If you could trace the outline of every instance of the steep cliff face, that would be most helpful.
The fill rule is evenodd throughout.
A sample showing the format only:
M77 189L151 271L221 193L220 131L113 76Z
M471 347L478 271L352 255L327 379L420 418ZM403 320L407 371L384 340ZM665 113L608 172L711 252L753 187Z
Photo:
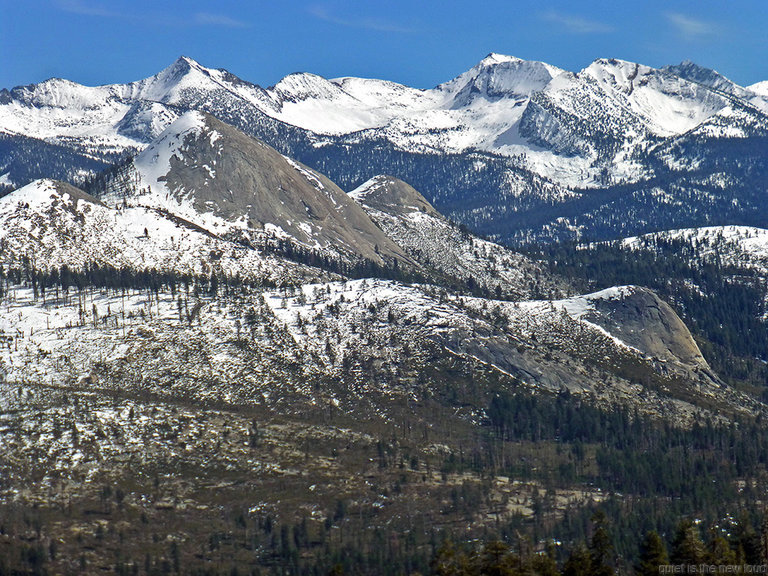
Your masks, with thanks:
M153 206L178 214L216 234L237 233L265 233L279 239L287 239L311 249L354 260L361 258L380 264L396 259L402 263L410 262L405 253L376 226L362 209L328 178L281 154L269 146L210 116L197 112L189 112L178 119L154 142L133 161L125 179L134 183L132 190L120 189L121 180L113 182L104 196L112 202Z
M671 307L650 290L643 288L637 288L626 298L620 302L609 300L602 301L597 309L606 308L608 317L614 322L616 334L623 338L629 345L634 346L650 355L665 360L676 360L684 364L699 367L707 367L707 364L688 329Z
M600 327L629 346L636 349L648 357L677 364L683 367L708 370L709 368L689 330L670 306L649 289L635 286L629 286L609 289L565 301L565 307L571 315Z

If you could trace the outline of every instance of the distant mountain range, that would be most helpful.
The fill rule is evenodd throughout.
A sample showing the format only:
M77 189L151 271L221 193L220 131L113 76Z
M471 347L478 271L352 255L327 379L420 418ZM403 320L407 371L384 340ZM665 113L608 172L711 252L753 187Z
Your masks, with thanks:
M763 186L765 139L768 129L768 92L762 83L743 88L714 71L687 62L658 69L618 60L599 59L577 74L545 64L492 53L467 72L430 90L420 90L386 81L348 77L330 80L308 73L292 74L266 90L222 70L209 69L184 56L153 77L129 84L89 87L58 79L0 92L0 182L14 187L44 176L79 182L120 158L141 151L186 110L202 110L259 138L281 151L324 173L349 191L379 173L388 173L414 184L443 213L497 239L516 242L544 239L616 237L693 224L760 224L763 220ZM37 162L24 162L32 154Z

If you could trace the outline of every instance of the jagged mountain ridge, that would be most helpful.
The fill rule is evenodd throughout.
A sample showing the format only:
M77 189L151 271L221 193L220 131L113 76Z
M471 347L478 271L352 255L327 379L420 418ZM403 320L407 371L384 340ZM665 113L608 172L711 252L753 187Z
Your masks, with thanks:
M415 151L461 152L473 148L514 156L525 155L523 165L539 174L573 184L591 182L603 166L596 166L594 135L615 140L617 146L635 148L654 136L680 135L728 106L728 97L744 99L765 110L765 101L759 94L737 86L715 72L684 64L659 70L623 61L600 59L576 74L545 64L492 53L472 69L431 90L419 90L389 82L356 78L327 79L308 73L292 74L266 90L244 81L223 70L209 69L184 56L153 77L133 83L92 88L57 79L4 91L0 101L0 130L12 134L24 134L95 153L142 148L177 116L179 109L201 108L220 116L228 111L243 120L257 114L304 130L318 141L332 142L334 137L355 135L354 139L385 139L400 149ZM571 162L560 160L560 169L553 172L544 165L553 163L553 156L572 156ZM573 134L585 123L592 124L594 134ZM633 167L625 166L622 178L636 179ZM573 155L582 158L575 165Z
M629 62L600 59L576 74L547 65L492 53L466 73L431 90L420 90L385 81L356 78L326 79L306 73L291 75L267 90L183 57L154 77L129 84L90 88L59 80L3 91L0 101L0 126L5 154L0 160L0 182L12 186L42 176L79 181L119 155L140 151L184 111L197 108L241 129L323 173L349 191L378 173L388 173L416 184L443 213L495 239L524 243L540 239L617 237L694 224L756 224L760 219L754 184L764 169L760 147L768 132L761 90L739 87L715 72L686 63L657 70ZM723 162L731 167L736 204L705 183L722 171ZM33 142L38 164L24 167L18 161ZM693 167L704 174L695 183L681 178L680 169ZM633 216L617 220L610 215L618 210Z

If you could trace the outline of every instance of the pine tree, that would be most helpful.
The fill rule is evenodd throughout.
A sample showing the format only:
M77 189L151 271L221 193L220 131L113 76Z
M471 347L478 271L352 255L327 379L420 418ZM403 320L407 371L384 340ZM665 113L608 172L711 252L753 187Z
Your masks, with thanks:
M515 573L516 557L511 554L509 548L505 543L498 541L493 541L485 545L480 556L480 574L487 576L513 576Z
M469 573L469 559L465 553L459 550L449 541L445 541L438 549L431 563L432 572L437 576L462 576Z
M593 576L591 559L591 555L584 545L579 545L572 551L563 568L563 576Z
M738 553L737 556L737 563L756 564L761 564L761 539L759 534L755 531L747 514L742 514L735 535Z
M718 534L719 535L714 535L709 544L706 556L707 563L717 565L735 565L737 562L737 555L732 549L729 543L723 536Z
M659 574L659 566L669 564L669 560L666 548L662 539L656 531L649 531L640 546L640 554L639 561L635 568L637 576L654 576Z
M522 572L525 574L534 574L538 576L558 576L560 575L555 558L554 544L550 543L547 547L547 554L535 554L528 560L526 568L528 568Z
M589 549L592 569L592 574L596 576L610 576L614 573L613 566L613 552L614 552L612 540L608 527L608 520L603 510L599 510L593 515L592 519L594 530Z
M671 563L690 566L703 563L705 559L705 546L701 539L697 526L690 520L682 520L678 526L672 547Z

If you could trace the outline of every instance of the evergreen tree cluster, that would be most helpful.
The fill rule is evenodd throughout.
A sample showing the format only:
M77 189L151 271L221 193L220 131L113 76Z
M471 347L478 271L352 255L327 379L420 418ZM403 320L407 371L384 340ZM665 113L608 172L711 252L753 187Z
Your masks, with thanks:
M116 155L110 155L98 160L90 156L76 152L68 147L21 135L0 132L0 157L2 161L0 173L8 173L15 184L24 185L38 178L51 178L78 184L83 174L95 174L107 168L120 158Z

